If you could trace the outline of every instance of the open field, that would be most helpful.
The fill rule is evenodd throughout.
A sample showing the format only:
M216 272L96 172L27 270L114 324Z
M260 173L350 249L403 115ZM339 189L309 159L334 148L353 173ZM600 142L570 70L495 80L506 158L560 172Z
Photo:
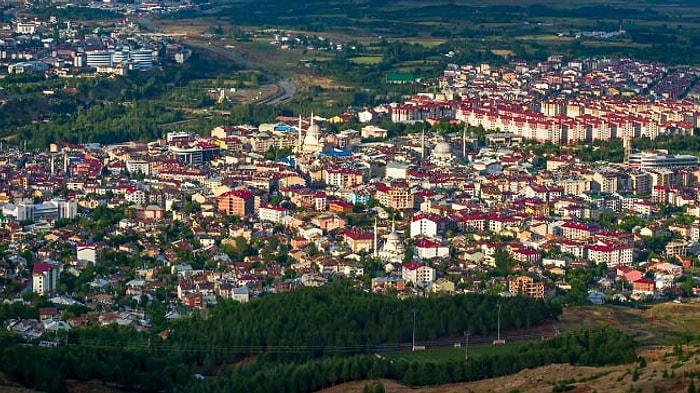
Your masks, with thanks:
M348 60L356 64L377 64L382 62L383 58L380 56L361 56L357 57L351 58Z
M444 348L432 349L428 348L423 351L405 351L388 353L386 357L397 360L422 361L464 360L465 356L465 351L464 342L461 342L462 347L456 348ZM506 354L518 350L529 343L527 342L515 342L501 345L482 344L478 345L470 345L468 349L468 357L475 358L486 355L491 355Z

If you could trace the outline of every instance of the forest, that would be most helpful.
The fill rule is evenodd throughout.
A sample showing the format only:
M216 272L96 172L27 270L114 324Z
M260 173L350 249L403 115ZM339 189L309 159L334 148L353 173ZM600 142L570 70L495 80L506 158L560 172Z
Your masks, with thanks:
M344 380L381 376L396 378L410 384L429 384L481 378L512 372L517 368L553 361L566 361L594 364L628 360L628 355L587 354L585 348L613 339L596 336L595 340L564 341L550 340L528 349L532 354L515 359L481 358L466 366L461 364L443 365L450 372L433 375L421 365L388 361L372 354L403 348L411 342L414 316L416 342L440 339L453 340L468 329L477 337L492 337L498 323L496 309L501 308L501 328L515 332L554 319L562 312L559 305L522 297L504 298L488 295L433 296L403 300L393 297L366 293L341 282L320 288L309 288L265 297L249 303L224 302L210 309L202 310L189 318L170 323L165 330L146 333L113 325L61 332L55 337L60 347L48 348L23 345L17 337L7 332L0 334L0 367L7 377L26 386L49 392L65 392L65 379L91 380L98 379L132 391L154 392L164 388L168 391L186 386L217 390L217 384L230 378L238 384L255 384L279 371L290 375L289 387L281 391L308 391ZM4 318L35 317L34 313L20 306L4 306L1 313ZM232 373L222 371L222 366L252 358L257 359L248 366L234 368ZM193 372L212 378L212 382L190 384ZM603 336L616 335L615 342L625 343L616 332L606 332ZM323 370L312 378L307 375L313 370ZM275 387L263 384L264 392ZM265 383L279 383L276 377ZM573 347L569 354L564 348Z

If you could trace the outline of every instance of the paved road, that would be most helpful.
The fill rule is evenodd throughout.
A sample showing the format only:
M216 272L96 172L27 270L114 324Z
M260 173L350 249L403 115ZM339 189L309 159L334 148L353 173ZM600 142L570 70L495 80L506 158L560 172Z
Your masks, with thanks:
M286 100L292 97L296 93L296 89L289 79L283 79L278 82L278 87L282 90L280 94L262 103L266 104L274 105Z

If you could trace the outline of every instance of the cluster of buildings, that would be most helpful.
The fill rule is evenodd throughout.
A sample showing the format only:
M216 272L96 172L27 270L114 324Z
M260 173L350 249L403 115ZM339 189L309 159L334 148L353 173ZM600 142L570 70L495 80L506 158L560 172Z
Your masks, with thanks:
M436 292L493 292L508 296L550 297L571 290L567 272L605 264L609 270L590 284L591 299L628 298L692 296L700 293L698 282L684 293L677 284L700 253L700 171L697 158L660 151L630 152L625 163L585 162L573 156L534 156L522 142L527 136L515 130L487 133L485 144L465 132L443 135L425 131L386 140L387 131L373 125L330 133L328 125L348 114L326 119L317 116L281 117L271 124L216 127L203 136L177 131L150 142L129 142L111 146L54 144L45 151L0 150L0 243L9 245L0 262L4 296L14 296L25 287L60 304L80 303L95 311L100 323L122 323L147 329L143 319L114 314L113 309L136 308L150 301L165 301L173 319L187 308L206 307L226 298L244 302L266 292L281 292L300 287L324 285L332 276L342 276L365 289L404 297ZM499 108L506 104L475 96L454 107L455 116L470 105ZM69 275L84 276L83 286L62 294L62 282ZM667 100L643 102L634 101L660 117ZM600 99L600 108L613 108L616 103ZM434 109L448 112L449 102ZM392 115L390 110L370 116ZM606 63L597 64L602 74Z
M154 65L168 61L184 62L189 56L189 50L165 36L154 36L140 33L137 25L125 19L109 25L87 26L66 21L59 21L52 17L49 21L27 20L16 20L0 32L0 64L7 66L7 73L49 73L64 76L75 76L91 71L104 74L124 75L129 72L150 70Z
M488 64L459 66L450 65L439 79L440 93L420 95L406 102L390 105L389 109L393 122L410 122L444 118L460 120L474 126L482 126L486 129L513 133L526 139L542 142L564 143L645 137L654 139L661 135L674 134L691 135L700 124L697 104L690 98L696 95L698 70L690 67L670 68L662 64L645 62L629 59L609 60L593 59L564 61L561 57L552 57L548 61L535 64L515 61L504 67L492 68Z

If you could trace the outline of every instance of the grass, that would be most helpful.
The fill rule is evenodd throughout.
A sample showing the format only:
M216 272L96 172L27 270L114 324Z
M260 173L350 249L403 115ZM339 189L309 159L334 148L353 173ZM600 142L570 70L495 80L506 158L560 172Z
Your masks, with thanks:
M369 65L378 64L382 62L384 57L380 56L357 56L359 57L355 57L348 59L352 62L358 64Z
M405 351L388 353L386 356L391 359L397 360L420 361L427 361L463 360L465 357L465 347L459 348L445 348L427 349L423 351ZM470 346L468 349L468 357L477 357L491 355L505 354L520 350L531 342L518 342L516 343L507 343L503 345L486 345Z

